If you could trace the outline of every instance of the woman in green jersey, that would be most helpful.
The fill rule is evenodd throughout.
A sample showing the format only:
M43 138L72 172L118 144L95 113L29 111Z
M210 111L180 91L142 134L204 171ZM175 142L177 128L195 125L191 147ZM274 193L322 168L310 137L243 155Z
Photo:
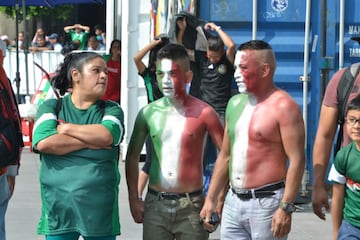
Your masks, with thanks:
M76 240L81 235L84 239L99 240L115 240L120 233L120 227L118 209L118 187L120 179L118 167L118 148L124 133L123 112L120 106L114 102L101 100L107 86L107 69L106 64L102 57L96 53L89 52L71 54L65 57L64 62L57 71L56 75L52 80L52 85L59 90L62 96L71 89L70 93L66 95L61 99L51 99L45 102L39 107L34 128L33 146L35 150L40 153L41 164L40 173L40 180L42 204L42 212L38 227L38 233L46 235L46 240Z

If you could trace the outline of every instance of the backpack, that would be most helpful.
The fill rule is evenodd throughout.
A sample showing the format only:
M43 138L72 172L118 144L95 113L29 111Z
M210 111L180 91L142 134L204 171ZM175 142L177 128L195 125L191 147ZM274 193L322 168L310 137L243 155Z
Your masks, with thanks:
M16 99L15 101L15 95L11 87L9 91L2 81L9 81L2 71L0 78L4 78L0 82L0 169L12 165L16 165L19 161L21 153L21 150L24 145L21 129L19 115L19 111L15 112L12 107L14 103L17 109Z
M355 63L348 67L343 74L340 79L337 91L338 111L338 117L337 121L339 125L339 129L336 142L334 154L336 155L336 154L341 147L342 140L343 136L343 122L345 117L345 113L348 100L350 93L353 87L354 82L360 70L360 61L359 63Z

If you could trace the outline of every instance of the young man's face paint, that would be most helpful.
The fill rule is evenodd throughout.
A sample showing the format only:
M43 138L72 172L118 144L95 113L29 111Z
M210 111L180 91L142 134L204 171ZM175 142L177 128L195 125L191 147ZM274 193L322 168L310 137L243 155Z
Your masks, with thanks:
M240 60L240 52L238 51L235 56L234 63L235 70L234 75L235 81L236 81L239 93L245 93L247 92L246 85L243 80L243 77L241 73Z
M156 73L158 84L160 89L163 93L165 97L174 97L178 95L180 95L185 92L185 83L186 81L185 74L182 70L179 64L176 63L176 62L169 59L162 59L161 61L157 63L157 68Z

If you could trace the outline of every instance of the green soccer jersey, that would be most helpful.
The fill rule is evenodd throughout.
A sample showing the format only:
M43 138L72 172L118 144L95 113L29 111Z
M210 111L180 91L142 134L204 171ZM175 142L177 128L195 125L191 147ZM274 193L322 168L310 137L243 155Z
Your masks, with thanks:
M344 203L343 216L348 222L357 227L360 227L360 162L360 151L356 147L355 143L351 142L350 144L343 148L338 152L334 161L333 166L329 174L329 180L342 184L346 184L345 189Z
M38 227L38 234L60 234L72 232L78 232L84 236L104 236L120 234L120 229L118 203L118 187L120 180L118 165L118 147L124 134L123 113L119 105L110 101L105 102L105 108L101 106L101 100L86 110L79 110L72 104L71 95L64 96L61 109L56 118L56 99L46 100L39 108L34 128L33 141L34 148L39 141L56 133L57 119L61 120L67 123L82 124L103 124L113 136L114 142L111 149L83 149L63 155L44 154L40 153L41 164L40 171L40 179L42 206L42 212Z
M80 42L80 50L86 50L87 46L87 36L89 35L88 32L84 32L84 31L79 34L74 31L75 30L70 30L69 32L71 40L73 41L75 40L79 40Z

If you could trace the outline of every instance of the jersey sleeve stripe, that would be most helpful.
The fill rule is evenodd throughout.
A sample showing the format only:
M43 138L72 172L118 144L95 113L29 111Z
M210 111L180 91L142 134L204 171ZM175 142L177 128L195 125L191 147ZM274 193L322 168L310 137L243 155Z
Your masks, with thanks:
M124 134L124 129L119 119L113 116L109 115L105 115L102 120L103 121L110 121L114 123L118 126L119 130L119 137L117 143L114 145L118 145L120 144Z
M339 173L336 169L334 165L332 165L332 166L329 173L328 178L329 182L330 181L336 182L341 184L345 184L346 180L345 176Z
M51 120L57 121L57 118L55 114L51 113L46 113L42 115L41 116L39 119L37 119L34 125L33 132L35 132L37 127L46 121Z

